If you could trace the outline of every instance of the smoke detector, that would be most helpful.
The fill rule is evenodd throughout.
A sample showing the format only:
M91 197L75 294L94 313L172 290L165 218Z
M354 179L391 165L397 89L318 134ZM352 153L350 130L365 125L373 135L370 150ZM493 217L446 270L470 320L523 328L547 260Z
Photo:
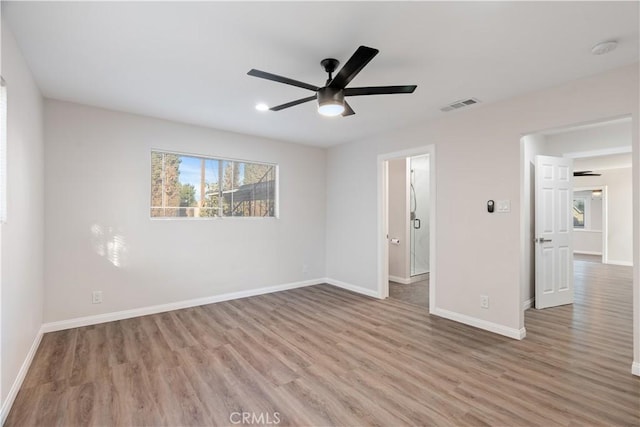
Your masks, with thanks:
M602 55L610 52L616 49L616 48L618 44L616 41L607 41L599 43L592 47L591 52L592 54L597 55Z

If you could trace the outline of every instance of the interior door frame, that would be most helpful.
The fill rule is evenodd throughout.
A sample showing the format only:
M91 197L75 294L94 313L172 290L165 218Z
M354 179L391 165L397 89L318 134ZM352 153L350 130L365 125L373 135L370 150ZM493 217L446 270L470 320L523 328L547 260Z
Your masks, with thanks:
M381 154L377 158L377 174L378 212L378 285L377 289L378 297L382 299L389 298L389 282L388 213L388 160L411 157L421 155L429 155L430 202L429 211L430 218L429 229L429 261L430 265L429 282L429 313L434 312L436 305L436 235L437 231L436 222L437 218L436 211L437 198L436 171L437 167L436 156L436 148L434 144L404 150Z
M600 118L581 123L575 122L557 126L555 128L569 127L578 124L586 124L630 117L632 125L631 147L632 159L632 186L633 208L633 312L633 349L631 371L633 375L640 376L640 147L639 143L640 137L640 131L638 126L640 119L637 109L635 112ZM520 146L520 207L520 265L520 273L518 291L519 317L519 324L525 328L524 313L527 307L523 307L523 289L530 279L526 274L528 270L529 261L526 255L526 248L530 243L527 237L530 226L525 209L525 174L529 173L528 166L525 162L525 137L532 134L539 133L546 129L533 129L521 134L518 142Z

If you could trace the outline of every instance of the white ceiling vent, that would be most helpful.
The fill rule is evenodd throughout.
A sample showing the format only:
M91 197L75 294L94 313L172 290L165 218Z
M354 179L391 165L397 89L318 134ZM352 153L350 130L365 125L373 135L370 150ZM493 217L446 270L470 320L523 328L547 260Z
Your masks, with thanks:
M441 107L441 111L446 112L464 107L476 104L480 102L481 101L475 98L469 98L469 99L457 101L450 104L442 108Z

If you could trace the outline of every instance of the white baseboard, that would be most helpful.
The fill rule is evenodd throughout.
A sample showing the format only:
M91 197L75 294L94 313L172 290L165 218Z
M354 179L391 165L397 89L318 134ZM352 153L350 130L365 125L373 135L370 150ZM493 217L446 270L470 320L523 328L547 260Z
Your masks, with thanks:
M608 259L606 263L606 264L624 266L628 266L632 267L634 263L627 261L614 260Z
M182 301L115 312L70 319L42 324L42 330L44 333L97 324L153 314L186 308L253 296L326 283L326 279L316 279L241 291Z
M404 284L409 284L411 283L411 279L402 278L397 276L389 275L389 280L397 283Z
M633 362L632 367L632 374L638 376L640 376L640 362Z
M429 313L458 322L485 330L511 338L521 340L526 337L526 330L524 327L520 329L511 328L498 324L469 316L443 309L439 308L435 308L435 310Z
M40 343L43 335L43 329L41 328L38 332L20 369L17 376L8 393L6 398L2 404L0 411L0 426L4 425L4 424L19 391L30 367Z
M389 280L397 283L404 284L410 284L425 280L427 280L429 276L429 273L423 273L423 274L412 276L409 278L402 278L397 276L389 275Z
M573 252L574 254L589 255L602 256L602 252L586 251L574 250Z
M329 278L325 278L323 283L325 283L351 291L368 296L375 298L382 299L377 290L373 290L365 288L337 280Z
M536 297L533 297L523 302L523 310L526 310L531 308L534 306L535 298Z
M412 276L410 278L410 283L413 283L425 280L428 280L430 276L430 274L428 271L427 273L423 273L418 275Z

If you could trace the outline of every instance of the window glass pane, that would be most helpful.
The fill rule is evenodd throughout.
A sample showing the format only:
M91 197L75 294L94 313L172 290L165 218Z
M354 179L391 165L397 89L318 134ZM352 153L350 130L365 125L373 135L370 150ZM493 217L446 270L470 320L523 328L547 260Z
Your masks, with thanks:
M574 199L573 204L573 222L574 228L584 228L585 200L583 199Z
M222 206L223 216L232 216L233 195L234 189L234 162L225 160L220 162L221 163L222 177Z
M238 163L239 177L239 185L235 196L236 206L234 212L234 216L273 216L273 209L275 197L275 167L272 165L249 163Z
M169 153L163 153L163 197L164 217L175 217L179 216L180 198L181 193L180 170L181 156Z
M152 152L151 183L151 217L206 217L229 216L275 216L276 167L272 165L182 155L173 153Z
M201 186L204 181L204 173L203 164L204 160L196 157L186 156L176 156L178 159L178 173L176 181L179 192L179 205L178 216L185 217L194 217L196 213L196 209L201 198ZM175 206L173 200L168 206ZM174 156L171 154L165 154L165 157ZM173 171L170 169L166 169L169 174ZM167 164L165 159L165 165Z
M220 216L221 201L219 179L219 160L211 159L204 159L205 175L204 196L202 200L199 215L201 217L215 217Z
M164 216L163 201L163 159L164 153L152 152L151 173L151 217L160 217Z

